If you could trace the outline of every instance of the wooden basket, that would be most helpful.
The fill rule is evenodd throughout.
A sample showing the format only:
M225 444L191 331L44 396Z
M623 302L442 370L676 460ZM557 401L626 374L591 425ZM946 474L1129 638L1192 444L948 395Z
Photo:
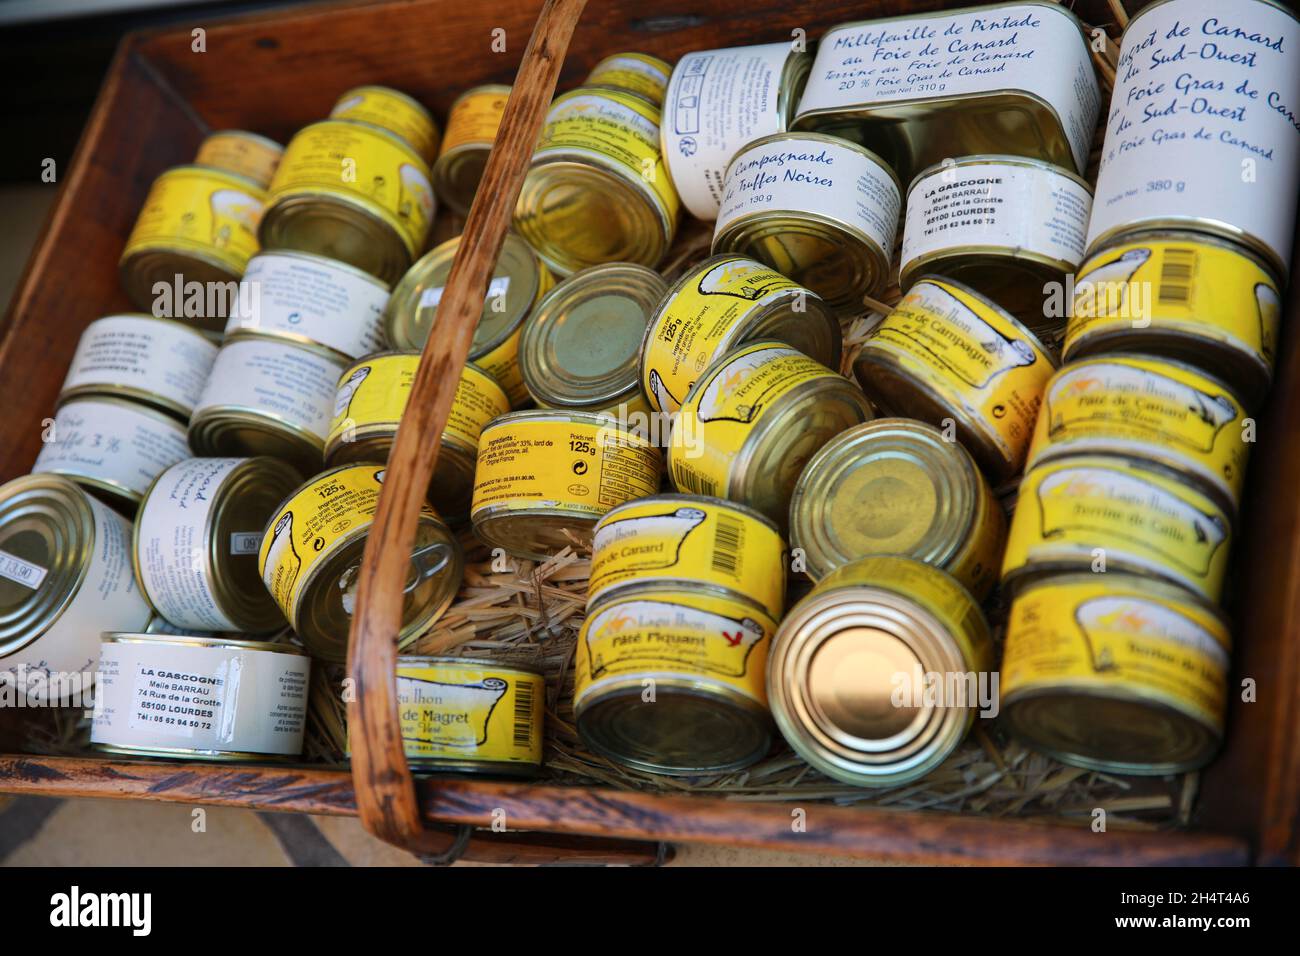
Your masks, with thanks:
M1225 752L1203 775L1200 799L1188 830L1107 832L987 817L808 805L804 828L792 827L791 805L482 780L414 780L402 755L394 705L391 597L417 499L437 449L419 448L418 435L438 434L486 287L487 279L540 118L562 66L561 85L574 86L601 55L635 49L673 59L692 49L778 40L802 29L812 39L839 22L970 4L923 0L746 0L725 11L699 0L596 0L577 26L566 58L567 31L583 0L549 0L547 21L516 85L508 131L500 140L441 309L457 331L426 348L416 393L393 460L366 562L351 665L361 705L353 711L354 770L189 764L76 757L0 756L0 791L174 801L323 814L360 814L370 830L425 857L524 862L655 862L667 841L691 841L867 856L901 861L1036 864L1272 864L1300 862L1300 392L1300 355L1294 334L1285 335L1274 393L1260 421L1233 570L1234 680L1254 679L1257 702L1234 700ZM8 399L0 423L0 481L28 472L40 446L40 422L50 414L78 337L92 319L126 306L115 264L151 181L166 168L189 161L206 131L227 127L254 129L286 141L296 129L326 114L339 90L373 81L409 91L443 116L458 92L477 83L513 81L541 3L523 0L474 5L441 0L385 0L319 6L129 35L117 52L54 208L0 334L0 382ZM1077 0L1076 13L1116 36L1124 15L1119 0ZM0 711L0 753L15 751L19 737L15 714ZM195 52L195 29L203 29L206 52ZM510 831L492 832L502 818Z

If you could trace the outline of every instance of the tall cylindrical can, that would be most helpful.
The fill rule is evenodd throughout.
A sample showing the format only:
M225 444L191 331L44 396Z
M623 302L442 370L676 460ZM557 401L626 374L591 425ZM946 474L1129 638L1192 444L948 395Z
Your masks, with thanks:
M1124 32L1088 238L1090 253L1121 238L1152 229L1183 228L1226 237L1258 252L1285 278L1290 263L1300 172L1300 21L1279 2L1254 0L1226 5L1219 0L1161 0L1135 15Z

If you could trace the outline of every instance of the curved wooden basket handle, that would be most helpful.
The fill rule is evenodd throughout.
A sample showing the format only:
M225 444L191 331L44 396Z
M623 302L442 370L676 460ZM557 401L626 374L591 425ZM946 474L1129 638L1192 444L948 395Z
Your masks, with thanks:
M352 755L352 771L359 813L366 828L377 837L421 855L437 856L453 843L450 834L427 830L420 815L414 783L402 746L396 695L396 636L401 622L404 586L415 536L417 518L433 472L442 433L518 195L556 85L561 63L587 0L546 0L526 49L442 296L435 333L427 341L390 457L377 510L364 551L349 645L348 668L354 691L348 710Z

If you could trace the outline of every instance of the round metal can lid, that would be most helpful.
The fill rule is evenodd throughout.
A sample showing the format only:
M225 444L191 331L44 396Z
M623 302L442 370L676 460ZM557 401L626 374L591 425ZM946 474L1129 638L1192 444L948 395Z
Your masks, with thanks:
M323 443L320 437L290 422L261 410L245 406L221 405L203 408L192 417L188 432L190 447L202 457L250 457L265 456L291 463L298 472L309 474L319 471L323 463Z
M543 506L528 508L490 506L480 509L471 516L475 533L488 545L501 548L510 554L536 561L545 561L566 547L573 547L576 542L589 547L598 517Z
M542 283L541 266L528 244L514 234L506 234L471 347L470 360L477 359L490 352L511 336L527 316L537 298ZM454 236L427 253L410 268L395 286L384 312L384 322L387 338L395 350L421 350L436 321L437 310L460 239Z
M314 656L330 661L341 662L345 659L362 557L370 525L368 521L356 526L328 556L313 568L301 586L301 594L292 622L295 630ZM460 544L442 519L423 513L417 523L415 540L404 586L402 618L397 637L399 647L409 643L436 621L451 603L461 583L464 560Z
M286 620L263 583L258 567L257 549L234 545L236 541L251 535L259 539L270 518L301 482L299 474L285 462L267 457L253 457L242 462L229 472L213 495L207 533L207 557L212 591L220 607L241 629L256 633L273 630L284 625Z
M931 614L899 593L869 585L856 585L812 593L793 609L779 628L768 667L768 692L774 716L786 740L809 764L836 779L861 785L890 786L918 778L936 767L958 745L971 721L971 710L926 693L925 675L961 674L971 669L956 638Z
M676 224L665 217L648 186L627 169L619 169L613 159L600 162L584 154L561 157L547 157L532 166L525 177L515 214L515 227L556 274L567 275L586 266L607 262L633 262L646 265L656 265L666 252Z
M205 288L225 287L226 283L238 282L240 275L213 257L203 255L195 250L179 251L151 248L130 254L121 260L120 272L123 288L131 302L139 309L151 309L158 297L154 288L160 283L172 290L179 275L185 284L198 283ZM213 333L222 334L231 308L237 297L231 296L205 297L204 315L185 317L192 327ZM211 314L207 314L206 303L210 297L216 307ZM177 309L182 303L175 303Z
M593 750L614 761L647 772L668 775L694 775L726 773L751 765L768 753L771 736L771 718L759 704L739 694L723 692L720 685L697 684L667 676L655 676L655 700L645 702L643 680L647 675L637 674L634 680L592 698L574 718L584 742Z
M259 241L263 250L292 250L309 253L350 265L372 275L388 286L397 280L410 264L411 254L402 237L394 227L347 194L340 191L335 193L316 192L296 193L273 200L263 215L259 229Z
M835 437L813 456L799 480L791 500L791 545L805 551L809 572L815 579L847 561L870 554L903 554L941 567L962 545L974 519L981 479L971 458L957 443L945 441L939 429L915 420L893 418L859 424Z
M27 475L0 486L0 563L5 573L0 574L0 660L41 637L51 627L79 591L91 561L96 537L95 518L84 491L68 478L56 475Z
M553 407L603 407L611 401L638 388L638 354L652 311L668 289L661 275L646 267L630 263L612 263L590 267L560 282L542 299L523 326L519 355L520 370L528 390L540 402Z
M782 131L788 131L797 112L799 102L813 65L813 57L810 53L792 51L785 62L778 88L778 97L777 110L780 117Z

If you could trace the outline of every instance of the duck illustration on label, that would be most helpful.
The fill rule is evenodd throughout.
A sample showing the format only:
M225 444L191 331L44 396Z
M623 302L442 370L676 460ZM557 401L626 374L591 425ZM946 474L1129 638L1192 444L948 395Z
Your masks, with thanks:
M477 748L487 744L489 724L494 710L508 689L508 681L498 677L487 677L472 683L453 683L398 676L397 681L398 701L403 720L403 741L407 743L426 744L465 749Z
M757 417L771 392L785 390L789 384L779 376L769 376L756 394L744 396L744 400L736 402L736 394L739 389L750 383L760 369L775 358L801 354L791 349L761 349L739 355L722 366L705 386L695 406L698 423L729 421L748 424Z
M724 296L741 299L748 302L757 303L773 293L799 288L793 281L751 259L737 258L721 262L707 271L701 276L697 286L699 294L703 296Z
M423 230L425 224L432 219L434 212L434 197L431 185L425 174L411 164L403 163L399 167L399 200L398 211L400 216L407 221L409 226L418 232Z
M631 668L701 672L733 679L745 676L751 652L767 637L766 627L753 617L735 617L681 604L663 601L641 600L615 604L594 615L584 630L584 644L593 681Z
M1094 671L1099 673L1124 670L1116 662L1111 646L1117 642L1127 646L1140 641L1157 640L1175 644L1208 658L1225 671L1228 664L1227 652L1215 637L1199 624L1169 607L1156 602L1128 596L1107 596L1085 600L1076 608L1074 617Z
M657 408L663 411L680 409L683 401L672 395L664 383L663 378L657 370L652 369L648 376L651 393Z
M1257 282L1254 288L1260 331L1261 352L1267 362L1272 363L1275 350L1275 345L1280 313L1280 297L1277 289L1269 282Z
M333 411L333 418L337 420L347 416L353 397L371 372L371 366L362 366L352 371L348 378L339 384Z
M293 513L290 509L279 516L271 532L271 539L263 565L263 581L273 595L291 594L301 569L302 562L293 542Z
M1076 296L1073 306L1075 316L1082 318L1102 318L1127 315L1127 306L1130 287L1138 270L1151 258L1152 250L1146 246L1127 250L1117 257L1087 270L1080 275L1076 287Z
M646 550L634 557L621 557L619 570L625 573L671 568L677 564L687 537L706 520L707 514L699 508L682 507L668 513L615 519L602 524L594 536L593 547L594 562L599 562L603 552L624 542L646 544Z
M212 220L210 241L220 249L229 246L237 231L246 233L245 241L253 241L262 209L261 204L254 198L238 190L232 189L217 189L210 196Z

